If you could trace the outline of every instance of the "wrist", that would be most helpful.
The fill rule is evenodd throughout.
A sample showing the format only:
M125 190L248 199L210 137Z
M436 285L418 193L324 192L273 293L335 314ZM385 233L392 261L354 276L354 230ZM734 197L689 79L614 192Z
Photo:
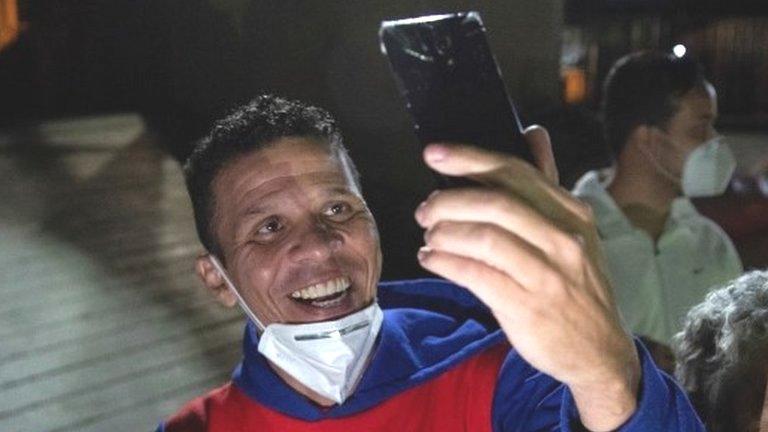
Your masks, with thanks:
M574 399L582 425L589 430L595 432L611 431L620 427L633 415L637 408L641 375L641 367L637 352L633 349L631 358L620 368L588 382L568 385Z

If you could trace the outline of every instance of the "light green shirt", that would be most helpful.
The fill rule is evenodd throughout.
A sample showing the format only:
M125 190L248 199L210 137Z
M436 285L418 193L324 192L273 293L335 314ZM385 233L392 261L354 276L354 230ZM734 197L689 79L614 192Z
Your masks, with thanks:
M698 213L688 198L682 197L673 201L664 229L656 244L647 233L633 226L606 190L598 171L589 171L577 183L572 193L592 206L605 254L609 273L620 311L633 332L670 345L672 336L680 330L683 319L690 308L701 302L710 290L740 275L743 271L741 262L731 241L718 225Z

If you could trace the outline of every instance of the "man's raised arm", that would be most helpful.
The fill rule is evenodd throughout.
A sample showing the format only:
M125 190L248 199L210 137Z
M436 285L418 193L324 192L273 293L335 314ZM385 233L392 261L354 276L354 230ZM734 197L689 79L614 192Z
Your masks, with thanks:
M433 193L416 211L416 219L425 230L425 246L419 252L419 260L425 268L469 289L491 309L517 353L535 368L567 386L582 425L591 431L610 431L633 423L631 419L648 415L637 410L654 410L656 405L645 400L662 401L670 397L676 398L679 391L673 384L660 382L652 362L640 359L632 337L622 325L603 267L597 232L590 208L556 184L548 135L540 128L532 128L526 133L541 167L541 171L518 159L457 144L434 144L425 148L424 159L431 168L445 175L469 177L482 185L476 188L446 190ZM689 405L683 403L683 415L699 423ZM682 430L669 423L663 430Z

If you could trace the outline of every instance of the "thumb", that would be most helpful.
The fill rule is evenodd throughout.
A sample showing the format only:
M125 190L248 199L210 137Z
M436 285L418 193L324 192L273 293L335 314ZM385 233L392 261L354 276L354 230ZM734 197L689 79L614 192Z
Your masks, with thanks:
M546 129L538 125L532 125L525 129L523 133L526 141L530 149L537 167L544 175L544 176L555 184L559 184L559 175L555 161L549 134Z

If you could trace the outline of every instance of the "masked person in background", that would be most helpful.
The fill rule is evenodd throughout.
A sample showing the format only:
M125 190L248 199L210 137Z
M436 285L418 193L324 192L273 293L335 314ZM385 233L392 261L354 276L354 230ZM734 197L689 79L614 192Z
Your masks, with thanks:
M734 278L742 273L742 265L733 245L721 228L697 212L689 198L718 195L724 193L735 168L735 161L728 145L713 127L718 111L715 89L704 77L698 64L688 57L681 58L656 52L641 52L626 56L616 62L605 81L603 107L605 135L614 155L615 163L609 170L588 172L577 183L573 192L592 206L607 260L609 278L612 282L620 311L633 332L649 339L661 366L671 370L673 359L668 346L673 335L680 330L682 319L691 306L700 302L711 288Z
M702 303L694 307L688 314L682 331L674 338L674 346L678 361L676 376L687 391L710 432L768 432L768 271L753 271L710 293Z
M635 344L621 323L601 266L599 244L588 207L554 184L556 172L546 131L537 127L526 133L542 172L518 159L456 144L430 144L423 157L431 168L446 175L469 176L485 186L435 192L415 212L416 221L426 229L425 246L417 253L421 266L449 280L432 279L379 283L382 261L377 227L361 193L358 175L331 117L323 109L264 95L217 123L186 162L185 173L199 236L208 252L197 259L196 270L206 287L226 306L240 305L250 319L245 329L244 358L234 373L233 381L190 403L157 429L161 431L419 431L535 431L551 430L692 431L703 430L683 391L658 370L642 347Z

